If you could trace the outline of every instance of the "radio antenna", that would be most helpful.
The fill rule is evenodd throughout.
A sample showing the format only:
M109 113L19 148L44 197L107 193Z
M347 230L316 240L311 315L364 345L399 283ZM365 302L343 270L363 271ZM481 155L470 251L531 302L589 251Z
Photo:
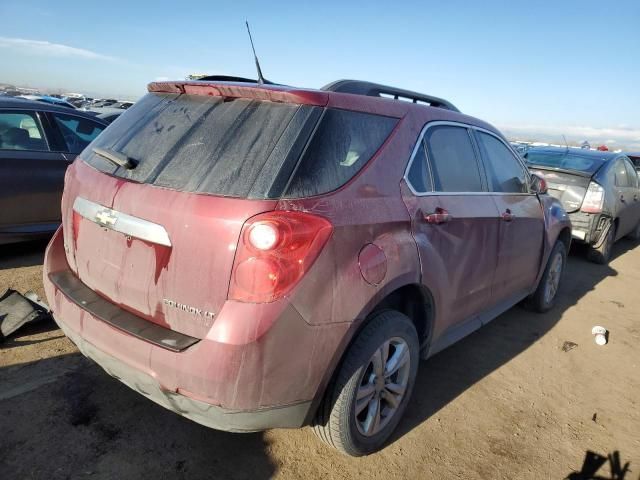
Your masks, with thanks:
M565 144L566 152L567 153L569 152L569 148L565 135L563 134L562 136Z
M259 62L255 49L248 21L245 20L245 22L251 45L253 53L258 76L258 83L260 84L264 84L265 80L262 74L261 68Z

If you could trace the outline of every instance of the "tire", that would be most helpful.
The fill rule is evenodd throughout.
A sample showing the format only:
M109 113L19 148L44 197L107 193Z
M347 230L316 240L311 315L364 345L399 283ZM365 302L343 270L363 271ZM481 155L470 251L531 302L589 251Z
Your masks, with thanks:
M397 311L388 310L376 314L368 323L352 343L327 390L316 415L313 430L321 440L345 454L353 456L367 455L380 449L396 427L405 410L414 386L419 360L419 342L416 330L410 319ZM383 346L389 342L387 361L381 363L386 371L394 359L406 359L391 376L375 375L374 358L384 359ZM358 406L364 406L356 416L357 394L363 395ZM394 393L387 389L388 384L393 386ZM406 385L403 394L399 394L402 385ZM378 423L367 420L379 417Z
M552 250L537 288L533 295L531 295L526 303L528 308L543 314L554 306L566 264L567 251L564 243L558 240Z
M626 237L631 240L634 241L640 241L640 222L636 225L635 229L630 232Z
M598 247L594 246L590 246L587 257L591 262L604 265L608 263L610 259L615 237L616 228L614 223L612 223L607 232L606 237L602 243Z

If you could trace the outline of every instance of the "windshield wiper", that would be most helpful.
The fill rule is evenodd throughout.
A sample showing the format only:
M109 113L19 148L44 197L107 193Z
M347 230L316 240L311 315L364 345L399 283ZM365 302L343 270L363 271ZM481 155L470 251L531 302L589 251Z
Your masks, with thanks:
M93 148L93 152L98 155L106 159L116 165L124 168L129 170L133 169L137 166L137 162L133 159L127 156L115 151L106 149L98 148Z

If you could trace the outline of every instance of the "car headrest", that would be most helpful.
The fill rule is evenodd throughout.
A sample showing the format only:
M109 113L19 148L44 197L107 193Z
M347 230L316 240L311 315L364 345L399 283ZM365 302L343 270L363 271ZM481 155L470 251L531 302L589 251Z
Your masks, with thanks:
M33 118L29 117L27 117L20 121L20 128L28 130L31 128L36 128L36 124Z
M20 146L24 148L28 148L30 139L28 131L24 129L20 128L12 127L5 131L3 135L3 143L7 144L11 144L15 146Z

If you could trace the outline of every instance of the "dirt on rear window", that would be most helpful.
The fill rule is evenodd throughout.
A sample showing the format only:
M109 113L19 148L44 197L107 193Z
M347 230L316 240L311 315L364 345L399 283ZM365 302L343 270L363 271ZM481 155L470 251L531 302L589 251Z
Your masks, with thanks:
M358 172L382 145L397 123L397 119L377 115L304 105L271 102L250 99L152 93L145 96L102 133L81 155L86 162L103 172L133 181L184 191L245 198L296 198L326 193L342 186ZM120 153L134 160L137 166L131 170L116 166L92 151L96 147Z

